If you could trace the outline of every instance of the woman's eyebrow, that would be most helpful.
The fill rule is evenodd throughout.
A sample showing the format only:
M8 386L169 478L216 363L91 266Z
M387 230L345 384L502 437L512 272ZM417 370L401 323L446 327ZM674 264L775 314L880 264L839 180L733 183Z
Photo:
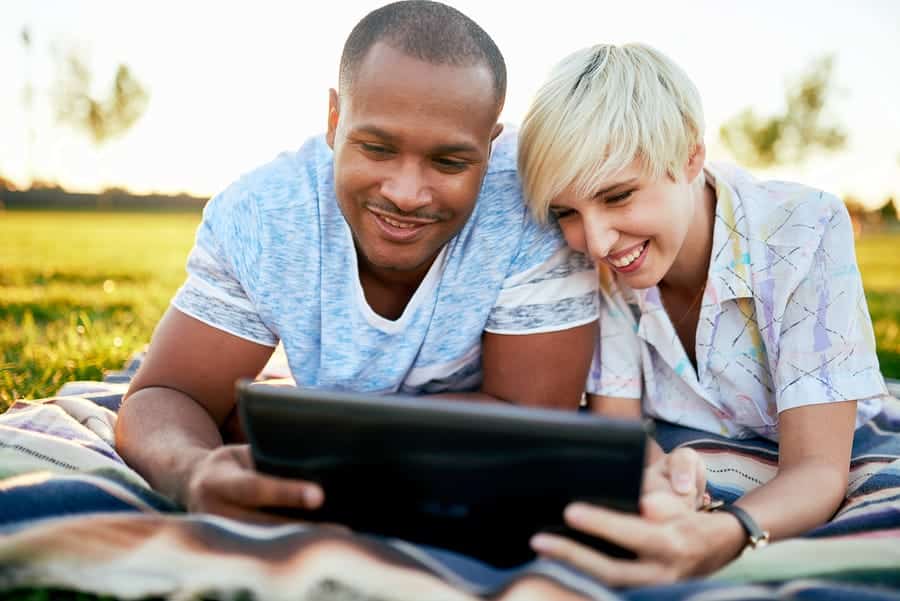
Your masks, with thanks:
M594 196L597 197L602 196L618 188L626 186L638 182L638 177L633 177L624 181L615 183L611 185L601 189L596 192Z

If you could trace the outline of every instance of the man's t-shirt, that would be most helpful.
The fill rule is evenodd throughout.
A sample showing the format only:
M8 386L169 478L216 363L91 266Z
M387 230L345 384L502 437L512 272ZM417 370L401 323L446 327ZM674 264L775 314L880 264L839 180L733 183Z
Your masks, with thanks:
M588 323L597 318L597 284L592 265L581 255L567 250L556 225L540 226L529 217L516 173L515 136L507 133L495 141L489 167L471 217L460 232L445 245L400 318L391 321L374 312L365 299L358 275L357 257L352 236L335 197L332 153L322 137L312 138L298 151L285 154L243 177L208 203L187 265L188 277L172 302L182 312L216 328L265 346L283 343L294 380L301 386L374 392L428 393L477 390L481 383L481 338L483 333L526 334L557 331Z

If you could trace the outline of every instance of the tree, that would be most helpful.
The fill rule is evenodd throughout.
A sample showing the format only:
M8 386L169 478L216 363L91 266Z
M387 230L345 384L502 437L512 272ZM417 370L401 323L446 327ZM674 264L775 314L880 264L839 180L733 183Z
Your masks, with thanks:
M32 162L32 153L35 138L33 124L33 113L34 91L31 77L32 73L32 37L29 27L25 26L21 32L21 41L24 47L26 57L25 78L25 85L23 91L23 100L26 116L26 143L25 158L27 174L31 180L34 176Z
M879 210L882 222L891 223L898 221L897 202L893 197L889 197L883 206Z
M149 98L148 90L135 78L128 65L118 64L112 88L106 98L95 98L91 93L92 74L83 56L77 50L71 49L67 52L57 54L58 78L53 87L53 99L56 115L59 121L88 134L97 146L125 133L142 115L146 108Z
M784 114L765 117L759 117L752 108L746 108L720 127L720 136L723 142L740 161L750 166L764 168L776 165L802 162L815 148L833 151L841 148L846 144L847 135L840 126L826 122L825 108L834 91L833 79L833 56L827 56L814 62L812 66L793 83L788 85L785 96L786 108Z

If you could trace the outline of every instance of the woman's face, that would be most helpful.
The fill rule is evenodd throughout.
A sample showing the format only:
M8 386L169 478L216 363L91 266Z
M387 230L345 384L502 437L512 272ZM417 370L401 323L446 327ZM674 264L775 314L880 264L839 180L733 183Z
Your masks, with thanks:
M639 163L636 162L600 186L601 189L586 197L573 193L571 185L551 202L550 210L557 218L567 242L572 248L589 256L595 263L608 265L628 287L635 289L648 288L657 285L669 271L682 248L694 213L695 204L690 183L696 175L690 167L690 162L681 181L675 181L668 177L653 179L642 174Z

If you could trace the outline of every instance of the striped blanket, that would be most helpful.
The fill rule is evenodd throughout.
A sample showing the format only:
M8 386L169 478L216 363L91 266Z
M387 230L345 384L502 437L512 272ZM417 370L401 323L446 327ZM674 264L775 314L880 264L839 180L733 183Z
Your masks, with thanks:
M499 570L453 553L392 540L299 525L257 527L210 515L186 514L157 493L114 452L115 413L131 369L111 378L120 382L67 384L55 398L17 403L0 417L0 599L5 592L43 588L55 591L78 591L121 598L239 598L324 600L523 599L695 600L774 599L900 599L900 401L891 402L882 414L856 433L847 499L832 520L803 537L780 542L744 555L710 577L668 586L616 590L555 562L537 560L512 570ZM667 424L657 424L657 437L665 449L688 445L701 452L709 468L711 494L731 500L774 476L777 464L776 447L764 440L734 441Z

